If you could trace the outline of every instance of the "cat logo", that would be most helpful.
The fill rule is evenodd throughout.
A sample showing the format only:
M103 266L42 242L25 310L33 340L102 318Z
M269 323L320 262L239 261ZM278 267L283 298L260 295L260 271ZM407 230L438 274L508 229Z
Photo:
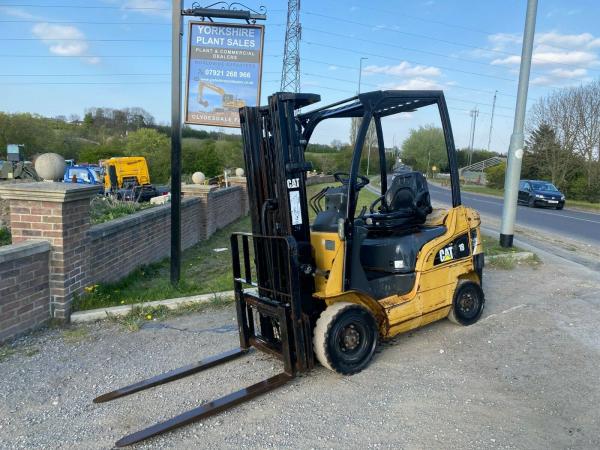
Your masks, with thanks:
M452 246L448 246L450 247L442 248L439 252L439 256L440 262L445 262L454 259L453 254L453 250Z
M293 179L287 179L287 185L288 189L300 188L299 187L299 178L295 178Z

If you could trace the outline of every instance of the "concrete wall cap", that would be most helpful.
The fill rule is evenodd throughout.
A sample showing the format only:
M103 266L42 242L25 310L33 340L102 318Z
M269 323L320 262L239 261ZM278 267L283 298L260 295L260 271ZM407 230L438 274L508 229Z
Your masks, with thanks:
M34 241L30 240L24 242L0 247L0 264L42 253L49 252L51 247L49 241Z
M237 186L230 186L226 188L222 188L217 190L211 191L210 194L211 198L219 197L225 195L227 195L236 191L242 191L242 187L235 185Z
M213 191L218 189L219 188L215 185L209 185L189 184L182 184L182 192L185 193L205 193Z
M84 185L72 183L52 182L32 182L30 183L23 183L7 185L0 185L0 197L7 200L18 200L41 201L63 203L86 199L90 199L99 193L99 185Z

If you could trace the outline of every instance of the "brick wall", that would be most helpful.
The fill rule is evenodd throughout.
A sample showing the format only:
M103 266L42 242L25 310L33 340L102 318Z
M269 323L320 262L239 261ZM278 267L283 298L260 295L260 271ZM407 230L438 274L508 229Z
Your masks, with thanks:
M102 224L91 226L87 233L86 281L88 285L107 282L114 282L124 277L142 265L160 261L170 256L170 204L155 207ZM246 213L243 188L236 186L215 190L203 190L196 194L185 193L181 209L181 224L182 248L186 249L209 237L217 230L235 221Z
M37 242L29 241L23 243L0 247L0 342L19 334L33 329L47 322L51 318L50 303L49 266L50 244L43 241Z
M234 221L245 213L245 202L243 196L243 190L238 186L230 187L212 191L208 194L207 204L206 237L210 236L217 230Z
M130 273L141 265L159 261L170 255L170 205L155 207L124 217L108 222L90 227L88 231L87 262L87 284L117 281ZM182 248L188 248L201 240L201 222L205 212L201 207L200 199L190 198L182 201L181 211L182 217Z
M73 297L82 292L84 286L101 282L114 282L126 276L140 266L167 258L170 253L170 204L151 208L107 223L90 226L89 219L90 198L96 195L97 188L68 183L31 183L0 189L0 194L10 202L10 218L14 245L0 247L0 340L34 327L53 317L69 322ZM245 214L247 202L244 189L238 185L216 191L202 185L188 192L182 202L182 248L187 249Z

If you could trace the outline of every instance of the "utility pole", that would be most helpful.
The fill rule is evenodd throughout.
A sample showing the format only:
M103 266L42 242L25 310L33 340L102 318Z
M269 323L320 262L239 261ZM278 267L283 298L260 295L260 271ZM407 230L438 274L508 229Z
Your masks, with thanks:
M283 91L300 92L300 44L301 36L300 13L300 0L288 0L288 8L286 32L281 83L280 89Z
M508 161L505 179L504 202L500 234L500 246L505 247L512 247L514 234L514 226L516 215L518 191L522 164L524 140L524 125L533 47L537 9L537 0L528 0L523 40L520 70L513 131L511 136L508 154Z
M492 107L490 123L489 135L488 140L487 151L489 152L490 150L492 134L494 117L496 104L497 96L497 91L498 93L497 89L494 94Z
M470 150L469 155L469 161L468 165L470 166L472 163L472 157L474 149L474 137L475 133L477 116L478 116L479 112L477 107L474 108L474 109L470 111L470 115L472 119L471 126L470 142L469 147Z
M372 131L371 124L370 124L367 132L368 148L367 168L366 173L367 177L369 175L370 167L371 142L372 140ZM361 57L359 63L359 67L358 90L358 94L360 94L361 90L362 69L362 65L363 61L369 59L366 57Z
M183 0L172 0L172 45L171 110L171 237L170 268L170 281L174 285L180 281L181 257L181 132L181 102L182 98L181 91L181 52L182 46Z

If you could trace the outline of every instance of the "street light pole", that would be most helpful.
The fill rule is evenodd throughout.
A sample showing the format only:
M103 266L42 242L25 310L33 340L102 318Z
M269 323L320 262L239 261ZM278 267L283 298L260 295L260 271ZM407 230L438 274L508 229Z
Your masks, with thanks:
M359 68L358 88L358 93L359 95L361 91L361 87L362 69L362 64L363 60L367 60L369 58L365 57L361 57L360 59Z
M505 247L512 247L514 234L514 225L516 216L518 193L523 154L524 138L524 126L528 88L532 57L537 8L537 0L528 0L525 27L523 39L520 71L513 131L511 136L508 154L508 160L505 178L504 203L500 234L500 246Z

